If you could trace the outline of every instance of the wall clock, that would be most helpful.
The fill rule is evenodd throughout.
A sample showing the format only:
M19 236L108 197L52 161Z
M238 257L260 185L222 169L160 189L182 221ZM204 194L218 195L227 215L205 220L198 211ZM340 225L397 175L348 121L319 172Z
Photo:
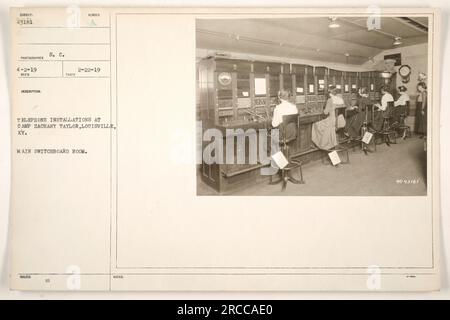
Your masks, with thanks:
M411 69L409 65L402 65L399 69L398 71L400 75L402 78L402 82L404 83L408 83L410 80Z

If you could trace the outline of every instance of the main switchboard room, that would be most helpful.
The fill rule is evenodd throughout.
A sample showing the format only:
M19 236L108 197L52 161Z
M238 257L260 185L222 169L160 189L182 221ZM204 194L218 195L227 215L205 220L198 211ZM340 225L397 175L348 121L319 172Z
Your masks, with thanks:
M198 130L197 195L296 195L300 196L369 195L426 195L426 173L427 115L430 107L427 93L428 71L428 20L424 17L382 17L379 25L368 30L366 17L323 17L244 19L198 19L196 30L196 117Z

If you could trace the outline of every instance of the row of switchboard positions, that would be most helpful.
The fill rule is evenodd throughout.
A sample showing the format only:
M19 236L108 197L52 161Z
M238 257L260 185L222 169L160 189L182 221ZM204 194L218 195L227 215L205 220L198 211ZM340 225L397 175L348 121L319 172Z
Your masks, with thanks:
M369 92L371 100L375 101L379 100L379 89L384 83L378 71L357 72L350 72L331 69L324 66L312 66L306 65L218 58L208 58L202 60L198 63L197 82L197 106L198 118L211 121L217 124L241 123L270 117L274 107L278 104L278 90L283 89L290 90L292 102L296 104L301 115L318 114L322 112L326 99L329 86L333 85L339 90L348 106L355 103L358 89L365 86Z

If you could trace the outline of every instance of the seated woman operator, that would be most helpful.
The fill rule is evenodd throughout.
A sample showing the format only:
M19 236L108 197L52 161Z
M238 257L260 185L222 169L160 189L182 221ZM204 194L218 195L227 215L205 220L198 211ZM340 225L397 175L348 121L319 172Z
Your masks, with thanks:
M394 109L392 115L394 122L394 123L390 126L395 127L399 125L405 125L404 121L407 113L407 104L410 100L410 98L407 92L406 93L407 89L405 86L399 86L398 89L399 95L398 99L394 102ZM403 138L407 137L406 136L406 130L403 130Z
M408 101L410 101L410 99L409 94L405 91L407 91L407 88L405 86L401 86L397 88L400 94L399 98L394 102L394 105L399 112L404 113L406 113L406 106Z
M280 102L275 108L273 113L272 124L273 127L278 127L283 121L283 116L287 115L296 114L298 113L298 110L295 104L294 104L289 101L290 97L290 92L287 90L280 90L278 93L278 97L280 101Z
M337 90L335 86L330 86L329 91L329 97L323 112L327 117L317 122L313 123L312 130L312 140L315 145L320 149L326 150L330 150L334 148L339 144L337 139L336 132L336 118L335 109L344 105L344 101L341 97L337 95Z
M375 111L373 116L374 120L372 125L375 130L377 131L381 131L383 126L384 116L391 114L392 110L390 110L389 105L390 102L394 102L394 99L392 95L388 92L386 87L384 85L380 90L382 96L381 99L381 103L378 103L374 105L379 108L378 112Z
M366 119L366 110L367 106L371 103L368 97L367 88L364 87L359 89L357 102L355 106L351 106L347 107L347 117L345 130L345 134L352 139L356 139L361 138L361 128L363 124Z

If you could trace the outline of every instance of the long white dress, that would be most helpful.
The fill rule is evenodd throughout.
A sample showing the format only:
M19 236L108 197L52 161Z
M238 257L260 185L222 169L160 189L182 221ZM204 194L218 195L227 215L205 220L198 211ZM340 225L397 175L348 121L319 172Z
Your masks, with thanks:
M329 115L326 118L317 122L313 123L312 128L312 140L315 145L320 149L329 150L333 148L338 145L336 133L336 116L335 111L336 107L344 104L342 98L338 96L331 96L327 101L324 111L323 111L325 115Z

